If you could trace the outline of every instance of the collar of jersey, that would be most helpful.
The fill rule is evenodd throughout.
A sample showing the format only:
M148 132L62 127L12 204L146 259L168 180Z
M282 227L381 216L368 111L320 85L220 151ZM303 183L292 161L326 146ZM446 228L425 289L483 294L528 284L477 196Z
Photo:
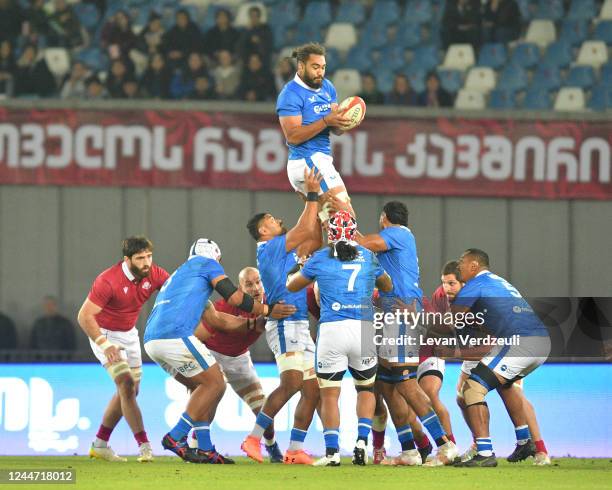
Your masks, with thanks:
M123 272L130 282L134 282L136 278L135 277L129 269L129 268L124 260L122 263L122 270Z
M294 77L294 82L295 82L302 87L310 91L317 93L323 88L321 87L317 89L314 89L310 87L302 81L302 79L298 76L297 72Z
M478 273L475 277L477 277L486 273L490 273L490 271L486 269Z

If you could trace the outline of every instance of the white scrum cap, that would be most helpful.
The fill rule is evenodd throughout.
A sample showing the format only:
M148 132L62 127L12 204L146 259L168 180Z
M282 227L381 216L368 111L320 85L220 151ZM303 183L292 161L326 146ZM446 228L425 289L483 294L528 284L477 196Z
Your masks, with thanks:
M189 253L189 258L196 255L212 259L220 262L221 256L221 252L219 246L213 241L209 239L205 238L199 238L191 245Z

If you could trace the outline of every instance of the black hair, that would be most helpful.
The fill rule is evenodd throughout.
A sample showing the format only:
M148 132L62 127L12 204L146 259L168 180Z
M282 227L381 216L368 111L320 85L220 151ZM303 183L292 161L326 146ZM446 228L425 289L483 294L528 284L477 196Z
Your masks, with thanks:
M458 267L458 261L454 260L447 262L443 267L441 273L441 275L449 275L453 274L456 278L460 278Z
M322 44L312 42L312 43L305 44L295 49L292 53L292 57L294 58L299 62L306 63L309 58L311 54L325 56L326 52L325 48Z
M246 226L249 231L250 235L257 241L260 237L259 230L258 232L260 222L268 213L265 212L261 213L257 213L248 221Z
M133 236L126 238L122 241L122 248L123 256L130 258L134 255L140 252L145 251L153 251L153 244L147 237L140 235L137 236Z
M474 248L468 248L463 254L463 256L469 255L473 257L478 261L481 266L488 268L490 264L489 257L487 253L480 249Z
M330 250L330 257L337 256L340 261L345 262L351 261L355 259L358 255L358 251L356 247L352 245L345 241L339 241L334 244L329 244Z
M384 204L383 211L387 218L390 223L404 226L408 226L408 219L409 213L407 208L405 204L399 201L391 201Z

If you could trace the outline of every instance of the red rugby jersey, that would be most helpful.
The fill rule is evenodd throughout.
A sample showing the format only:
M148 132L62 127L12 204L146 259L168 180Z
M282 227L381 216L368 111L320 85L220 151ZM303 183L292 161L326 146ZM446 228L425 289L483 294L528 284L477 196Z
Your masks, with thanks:
M95 316L100 327L115 331L127 331L134 327L143 305L155 291L159 290L169 276L168 272L155 264L151 265L149 276L139 281L133 275L123 260L96 276L87 298L103 310Z
M425 297L423 299L423 305L426 312L439 313L445 313L450 311L450 303L442 285L440 285L433 293L430 300ZM422 363L430 357L434 357L434 346L421 346L419 352L419 362Z
M231 333L218 331L203 322L204 327L213 335L205 341L205 345L210 349L214 351L227 356L236 357L245 353L251 345L257 341L261 333L253 330L246 333L238 332ZM242 311L238 308L231 305L221 298L213 304L217 311L246 318L256 318L256 315Z

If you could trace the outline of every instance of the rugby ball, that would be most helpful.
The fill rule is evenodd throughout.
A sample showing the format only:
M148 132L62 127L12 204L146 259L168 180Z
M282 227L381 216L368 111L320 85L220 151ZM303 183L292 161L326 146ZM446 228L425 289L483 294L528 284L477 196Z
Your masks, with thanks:
M366 110L366 105L362 98L355 96L350 96L342 101L338 108L339 112L344 112L344 116L350 120L350 125L344 130L349 130L354 128L362 122L365 116Z

